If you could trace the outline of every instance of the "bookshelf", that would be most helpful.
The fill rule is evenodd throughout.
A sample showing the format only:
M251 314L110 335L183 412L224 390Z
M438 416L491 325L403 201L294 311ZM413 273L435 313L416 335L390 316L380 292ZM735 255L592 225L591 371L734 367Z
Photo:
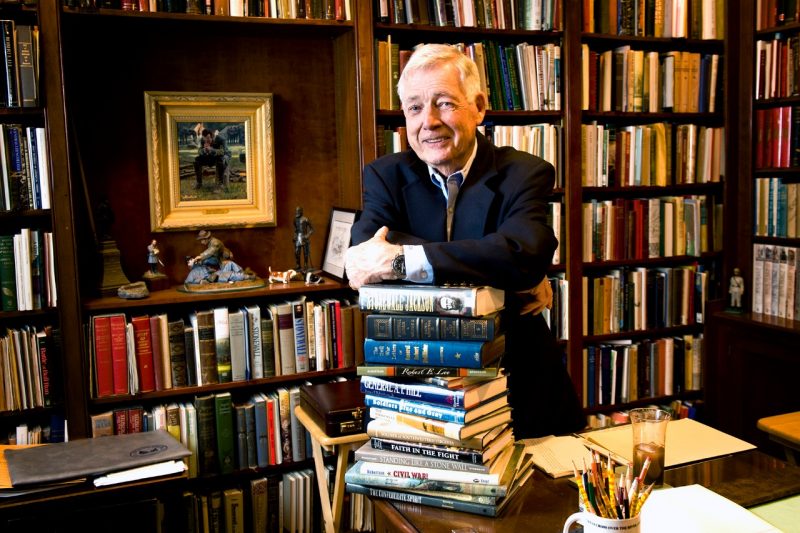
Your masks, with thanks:
M50 101L35 76L38 52L34 44L38 15L36 8L5 4L0 9L5 41L2 48L4 56L2 107L0 111L4 167L0 211L0 273L2 288L2 306L0 310L0 326L3 330L2 363L2 405L0 409L0 439L13 434L23 442L63 438L66 413L63 353L58 348L66 312L58 302L60 277L48 259L55 256L52 237L61 235L59 224L64 214L57 196L63 192L63 185L52 181L51 159L47 149L47 117L50 105L58 106L58 102Z
M716 427L776 453L780 452L755 425L760 417L800 410L795 392L796 384L792 378L800 369L796 355L799 329L796 314L793 320L775 311L764 312L764 301L755 294L757 247L797 248L800 244L797 236L768 232L759 227L759 211L763 212L764 204L759 205L759 181L765 178L779 178L782 183L799 183L797 164L785 166L763 158L764 138L759 115L783 107L796 108L798 100L796 92L763 93L761 83L767 71L759 72L761 42L784 42L800 35L800 27L796 14L782 20L768 16L767 6L776 4L741 2L731 6L731 30L740 38L730 46L739 59L728 76L733 76L731 101L740 112L728 118L736 128L734 160L735 176L726 189L726 206L750 215L726 219L724 280L728 280L734 268L739 268L745 281L745 289L742 314L727 311L727 297L716 304L708 326L709 343L717 348L708 354L707 368L714 377L706 380L709 419ZM754 392L731 395L732 390Z
M700 131L717 129L717 147L727 140L721 129L727 126L727 105L721 96L727 89L727 55L725 38L700 39L701 26L687 28L686 37L659 37L636 35L608 35L587 26L581 9L562 9L563 3L556 2L556 12L561 17L551 30L527 31L510 26L506 29L488 28L479 21L475 27L459 27L458 23L445 26L417 21L411 24L391 10L381 16L381 3L376 3L371 14L373 46L363 61L376 66L370 91L374 98L376 148L365 152L368 160L391 149L392 137L383 137L383 132L403 125L402 111L387 108L387 95L381 95L382 81L386 76L381 69L380 42L390 41L402 50L422 42L463 43L469 54L476 55L470 44L497 42L503 47L523 42L541 45L556 44L560 47L560 100L557 108L535 111L489 109L485 123L490 134L496 125L548 124L558 127L558 144L556 149L557 186L549 202L560 203L565 228L560 233L560 263L553 266L550 276L554 284L569 285L568 302L557 302L568 314L568 325L562 339L568 369L581 395L588 394L583 385L585 348L603 343L701 334L704 327L693 318L617 331L596 332L583 329L581 309L591 301L591 295L580 286L583 277L602 277L611 270L624 271L645 268L652 271L701 269L707 272L706 281L709 296L717 294L721 263L721 242L713 243L714 205L722 204L726 193L724 159L717 155L715 177L711 178L710 160L701 177L694 178L694 169L668 172L666 183L649 185L645 182L613 183L604 186L583 180L585 152L581 142L585 126L595 123L617 131L659 123L672 128L671 139L676 138L678 130L690 129L696 137ZM589 91L582 81L582 48L609 52L623 46L655 53L658 58L670 53L703 55L718 62L718 90L706 92L696 107L677 110L660 104L649 113L613 107L607 110L597 107L582 109L584 93ZM584 244L593 236L584 233L583 206L592 203L673 200L689 196L699 205L705 204L707 241L702 249L662 252L651 257L626 254L600 259L583 257ZM624 408L626 402L600 404L584 401L588 414ZM696 391L685 395L677 388L673 395L653 394L651 400L697 398L702 394ZM714 111L709 111L708 102L712 92L716 101ZM670 154L670 165L681 160ZM503 91L489 84L489 91ZM364 124L365 134L373 126Z

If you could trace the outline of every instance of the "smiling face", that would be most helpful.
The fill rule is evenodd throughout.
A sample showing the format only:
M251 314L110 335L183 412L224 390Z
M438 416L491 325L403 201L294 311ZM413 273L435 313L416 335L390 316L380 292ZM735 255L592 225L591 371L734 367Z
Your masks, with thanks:
M413 71L406 77L403 89L403 110L405 114L408 140L411 147L420 158L446 176L462 169L471 154L475 141L476 128L482 122L486 106L484 93L478 93L473 102L469 101L462 88L457 68L449 64L439 64L428 68Z

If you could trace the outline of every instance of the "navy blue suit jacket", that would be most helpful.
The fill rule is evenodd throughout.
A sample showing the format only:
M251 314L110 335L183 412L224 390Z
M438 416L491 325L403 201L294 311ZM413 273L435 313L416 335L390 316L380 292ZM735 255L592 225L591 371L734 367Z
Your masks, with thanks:
M507 147L495 147L479 133L476 156L456 203L451 242L446 241L446 203L442 190L431 181L426 164L411 150L383 157L364 167L364 212L352 228L353 245L369 240L380 227L387 226L391 231L387 240L397 244L421 244L434 272L434 283L467 282L506 289L506 307L504 319L507 330L504 366L510 371L509 384L516 439L575 431L586 425L574 389L562 363L560 351L541 315L521 315L514 292L535 287L545 275L557 243L551 228L546 224L547 198L554 187L554 168L542 159Z

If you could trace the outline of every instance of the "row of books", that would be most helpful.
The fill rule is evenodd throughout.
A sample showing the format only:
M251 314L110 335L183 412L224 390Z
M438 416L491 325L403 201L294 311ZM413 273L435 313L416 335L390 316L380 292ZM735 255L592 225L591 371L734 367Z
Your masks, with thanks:
M583 204L583 261L590 262L682 256L698 256L710 250L708 230L709 206L705 196L687 196L683 197L664 197L641 199L592 200Z
M720 55L685 51L660 52L632 49L630 45L621 46L612 50L599 51L591 50L588 44L582 44L582 110L597 112L638 112L713 113L717 111L722 87L722 63Z
M754 235L759 236L789 238L795 238L800 236L800 218L797 211L800 204L800 183L787 183L781 178L773 177L755 178L754 197L755 208Z
M23 423L10 430L6 438L0 438L0 444L16 445L33 444L53 443L64 442L67 436L67 422L61 413L54 412L49 416L49 421L43 424L33 424Z
M45 129L40 127L25 127L19 124L3 124L0 128L0 171L2 171L2 187L0 187L0 211L18 211L34 209L49 209L51 205L51 190L49 162L50 162Z
M140 406L131 406L92 415L92 437L165 429L192 451L193 455L187 458L189 477L205 476L303 461L311 457L310 436L294 414L294 408L299 402L299 386L288 388L282 387L267 393L257 392L242 402L234 402L230 392L196 396L193 402L176 402L147 409Z
M669 412L672 414L672 420L687 418L694 419L702 419L703 404L703 400L680 400L676 399L667 404L657 405L651 405L647 407L656 407ZM616 411L609 413L594 413L587 416L587 426L592 429L597 429L630 423L629 414L627 411Z
M35 107L39 105L38 59L39 55L38 28L27 24L18 24L13 20L0 20L0 31L2 35L0 42L0 53L3 62L4 72L0 77L0 107Z
M756 145L754 149L755 162L756 168L777 168L800 167L800 105L795 105L756 110Z
M19 233L11 235L0 235L0 283L2 306L2 311L28 311L55 307L57 303L57 291L55 275L53 233L36 229L22 228Z
M800 36L796 35L786 36L777 33L772 40L760 40L756 41L755 92L755 99L759 100L788 97L800 94L800 77L797 73L800 69Z
M377 0L376 5L376 18L382 23L466 27L473 27L491 29L512 29L538 31L548 31L562 28L562 8L560 0L527 0L516 2L510 2L499 0Z
M510 146L514 148L540 157L554 166L556 173L556 187L563 187L563 132L561 124L549 124L545 123L526 125L500 125L485 121L478 129L496 146Z
M725 34L725 3L720 0L661 0L655 1L633 0L583 0L583 32L649 37L707 39L723 39Z
M587 186L618 186L667 186L679 184L707 183L718 182L724 180L725 156L724 144L725 134L724 128L718 128L685 124L659 123L616 127L593 122L581 125L582 151L582 185Z
M753 293L752 311L756 313L770 315L794 320L800 316L800 295L798 294L800 266L798 263L800 255L800 248L785 246L776 246L761 244L754 244L753 263Z
M477 128L494 144L498 146L510 146L522 151L530 153L546 160L554 166L556 173L556 187L563 187L564 182L563 173L563 135L561 125L548 123L524 125L500 125L489 122L485 122ZM407 131L405 126L399 126L393 129L378 124L377 128L378 152L381 156L390 153L397 153L408 149Z
M583 276L585 298L583 320L584 335L595 335L697 324L704 322L705 305L708 297L709 272L701 265L686 265L672 268L622 268L610 270L607 274L593 277Z
M165 314L133 317L129 322L123 313L92 316L87 327L96 397L248 380L335 368L351 367L362 358L363 320L357 305L331 298L313 302L302 297L298 300L261 307L257 305L236 309L222 307L191 313L186 322L182 317L172 320Z
M320 19L351 20L351 0L206 0L92 0L97 7L130 11L151 12L185 13L199 15L282 18L287 19ZM66 7L83 8L84 4L76 0L63 0Z
M686 334L682 336L636 341L626 340L588 346L583 351L583 403L585 408L631 402L651 397L668 396L702 388L703 336Z
M481 89L488 97L487 108L493 110L518 110L537 111L551 110L556 111L561 109L561 69L560 46L556 44L533 45L526 43L511 45L489 40L471 44L459 44L460 49L475 61L479 71ZM397 81L413 51L402 49L388 36L386 41L376 40L376 90L379 110L400 110L399 98L396 91Z
M315 474L310 468L296 471L250 479L245 485L204 492L185 491L182 496L184 521L180 521L180 530L190 533L213 533L218 532L235 533L277 531L288 531L298 533L309 533L316 531L321 520L315 507Z
M800 21L800 3L796 0L761 0L756 3L756 30L762 30L795 22Z
M61 378L60 358L58 354L58 333L50 326L39 328L32 326L25 326L20 328L8 328L0 339L0 412L15 411L40 407L51 407L61 400L60 382Z
M547 277L553 294L552 307L549 309L545 308L542 313L554 337L559 340L568 340L569 322L568 304L569 300L569 283L564 272L560 272Z

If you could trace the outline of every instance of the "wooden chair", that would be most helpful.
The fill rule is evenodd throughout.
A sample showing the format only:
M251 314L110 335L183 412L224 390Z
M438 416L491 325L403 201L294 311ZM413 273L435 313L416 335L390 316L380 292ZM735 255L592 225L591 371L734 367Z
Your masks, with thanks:
M770 439L782 445L788 462L794 465L798 464L796 453L800 452L800 411L766 417L759 419L757 423L757 427L768 434Z

